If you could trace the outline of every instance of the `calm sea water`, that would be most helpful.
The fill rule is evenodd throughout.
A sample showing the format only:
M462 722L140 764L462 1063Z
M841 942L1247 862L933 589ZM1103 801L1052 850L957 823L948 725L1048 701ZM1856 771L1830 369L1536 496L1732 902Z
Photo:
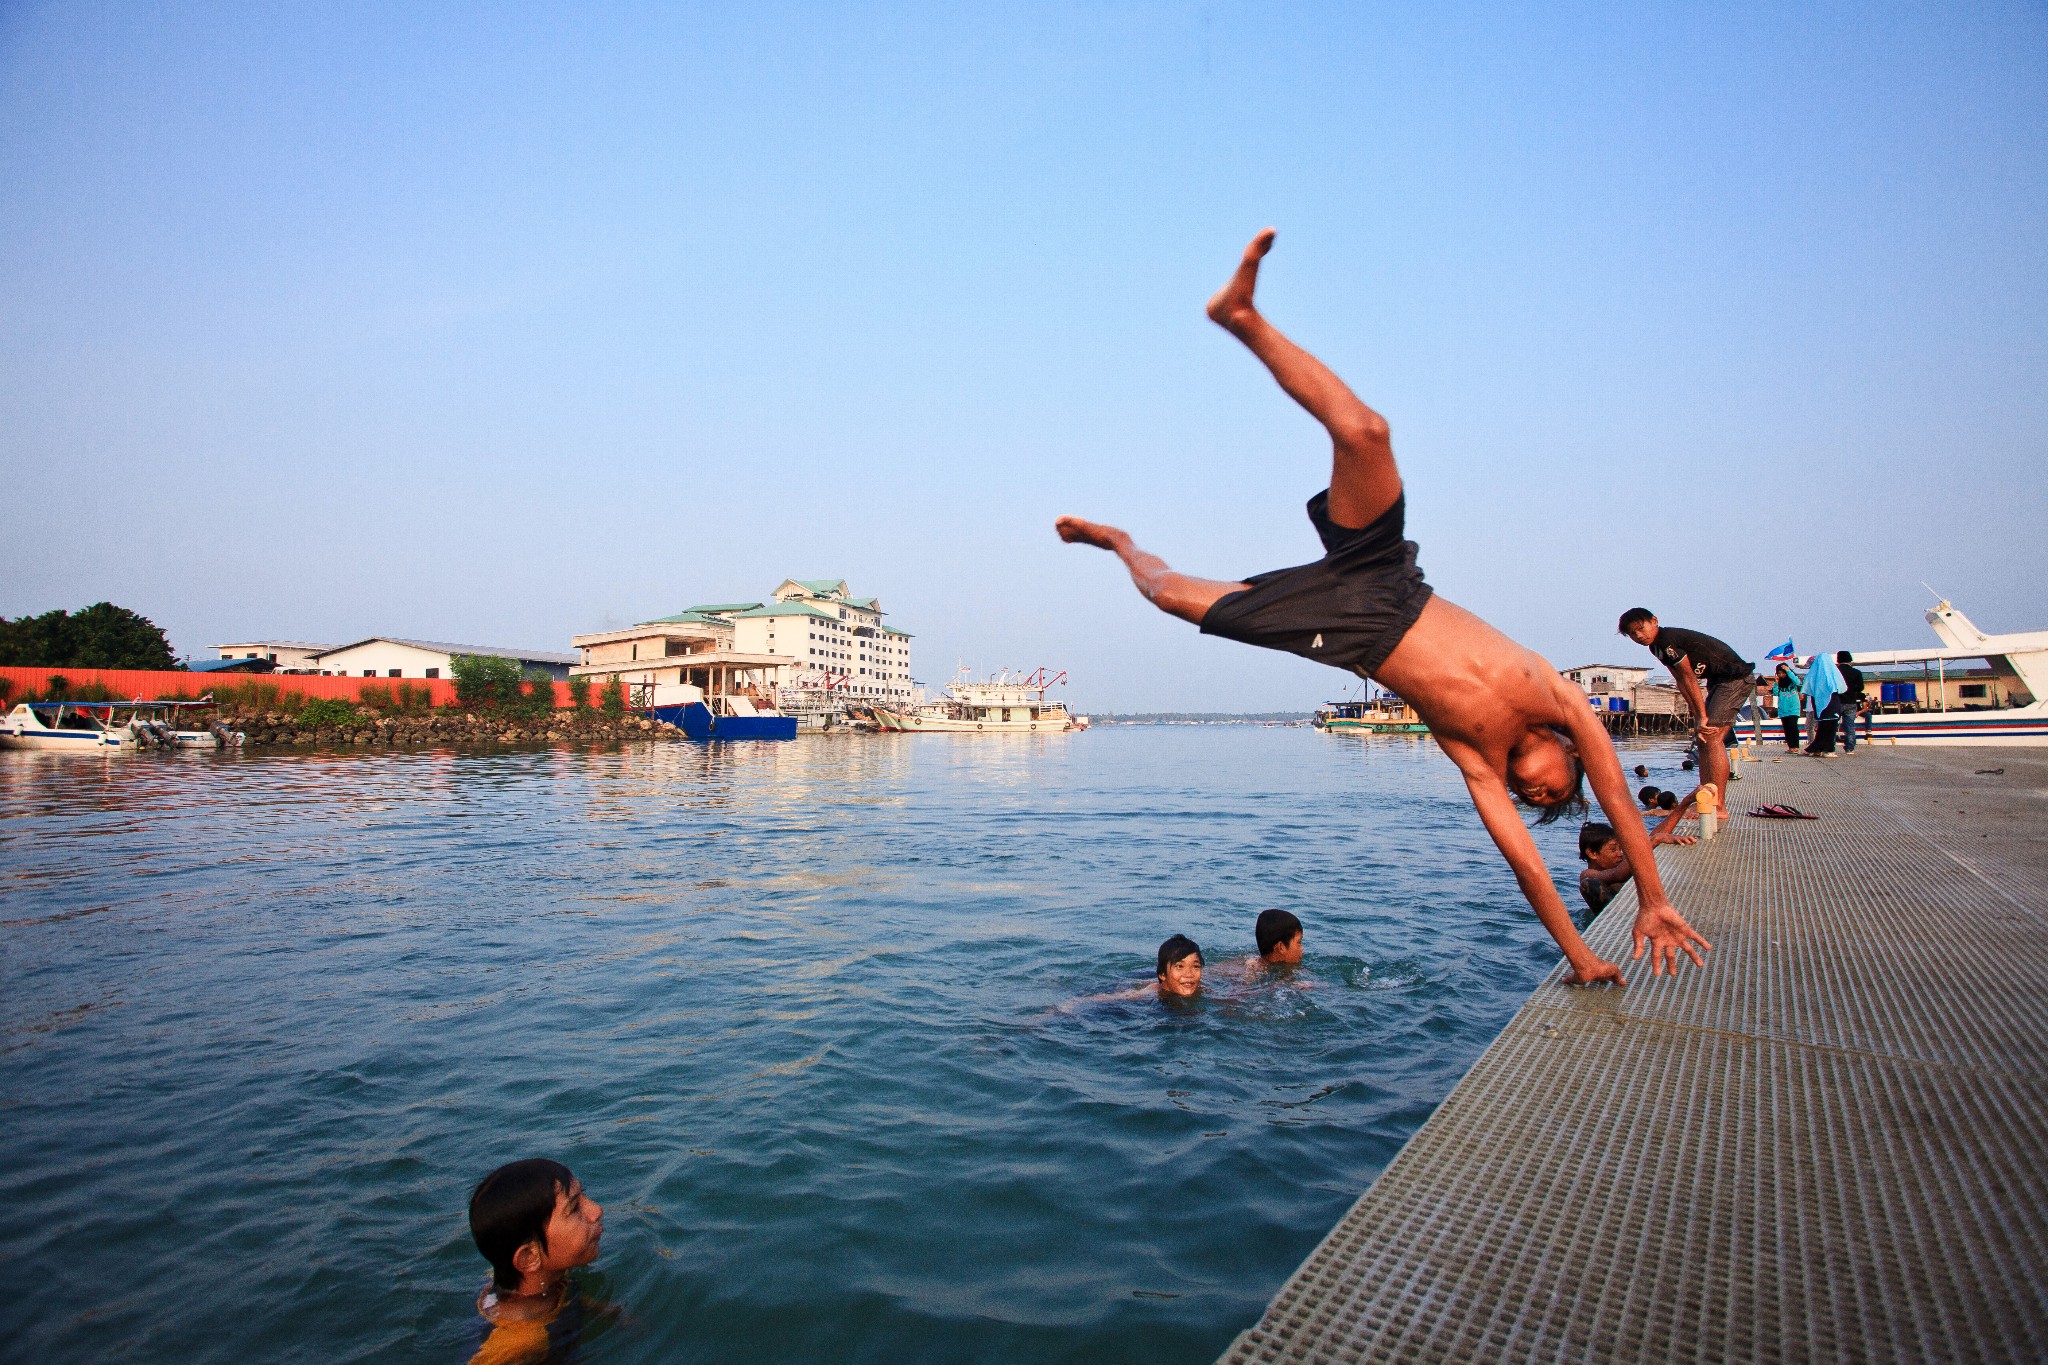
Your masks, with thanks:
M472 1300L485 1272L463 1224L468 1186L497 1162L540 1153L567 1161L606 1208L604 1251L589 1284L618 1314L582 1344L585 1362L920 1360L1202 1361L1224 1348L1436 1105L1557 958L1475 821L1454 770L1427 742L1329 737L1306 729L1127 727L1059 737L818 736L786 744L277 755L0 756L0 1253L22 1289L0 1355L38 1361L464 1360L477 1339ZM1204 945L1211 990L1198 1005L1071 1001L1149 978L1155 945L1176 930ZM1258 909L1289 907L1307 923L1307 961L1292 985L1233 982ZM1576 869L1570 828L1539 832L1562 882Z

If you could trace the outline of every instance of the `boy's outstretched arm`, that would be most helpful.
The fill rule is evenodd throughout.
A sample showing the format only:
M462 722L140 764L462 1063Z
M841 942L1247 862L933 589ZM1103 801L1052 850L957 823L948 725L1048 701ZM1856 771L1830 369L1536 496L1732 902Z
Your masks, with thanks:
M1639 909L1634 929L1634 959L1640 959L1646 947L1650 950L1653 976L1676 971L1677 954L1683 950L1697 966L1705 967L1701 951L1713 946L1694 931L1671 904L1662 884L1649 836L1629 792L1623 770L1604 727L1584 703L1576 687L1559 679L1560 689L1567 704L1566 725L1574 739L1589 784L1613 827L1636 877Z
M1626 985L1619 967L1596 956L1578 933L1514 801L1501 779L1476 755L1446 743L1445 751L1462 770L1474 807L1513 872L1524 895L1544 927L1558 943L1573 971L1567 984L1587 985L1605 981Z

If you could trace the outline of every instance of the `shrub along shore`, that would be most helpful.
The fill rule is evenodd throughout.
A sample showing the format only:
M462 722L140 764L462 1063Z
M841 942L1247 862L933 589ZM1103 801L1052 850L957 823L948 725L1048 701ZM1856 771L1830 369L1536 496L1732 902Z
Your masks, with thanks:
M631 714L612 716L591 708L559 710L538 716L510 716L488 713L467 713L440 707L425 715L383 714L342 704L316 702L297 712L269 710L245 712L223 708L222 723L246 735L246 746L358 745L399 747L459 743L514 743L681 738L678 728Z
M619 680L595 689L587 677L572 678L563 686L542 675L523 675L511 660L456 655L453 696L436 706L434 698L449 691L422 683L362 679L353 688L354 698L305 695L289 678L195 678L171 688L149 687L150 700L187 701L209 698L220 708L216 718L227 728L244 733L247 746L397 746L460 743L514 743L681 738L678 728L631 712ZM81 683L53 670L32 687L0 675L0 705L32 700L127 701L139 694L96 680Z

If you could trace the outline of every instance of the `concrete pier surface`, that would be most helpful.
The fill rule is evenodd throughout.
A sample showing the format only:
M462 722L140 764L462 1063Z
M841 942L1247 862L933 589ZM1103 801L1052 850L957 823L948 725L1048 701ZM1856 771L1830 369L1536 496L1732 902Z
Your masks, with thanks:
M1575 991L1548 980L1223 1359L1228 1362L1425 1361L2035 1361L2048 1359L2048 748L1865 748L1835 759L1761 756L1738 766L1728 826L1712 843L1658 851L1672 900L1715 946L1708 968L1659 979L1626 959L1633 891L1613 903L1586 936L1630 974L1625 991ZM1774 822L1745 814L1764 802L1788 802L1820 819Z

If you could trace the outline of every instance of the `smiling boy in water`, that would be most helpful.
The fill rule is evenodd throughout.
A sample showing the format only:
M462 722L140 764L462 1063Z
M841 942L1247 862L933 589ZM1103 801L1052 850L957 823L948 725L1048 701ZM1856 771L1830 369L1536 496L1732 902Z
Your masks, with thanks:
M1175 934L1160 945L1157 958L1157 991L1163 997L1193 997L1200 989L1204 962L1200 948L1193 940L1182 934Z
M1291 653L1377 681L1409 702L1463 776L1471 801L1534 911L1571 965L1570 983L1624 982L1620 968L1596 956L1580 937L1517 807L1518 801L1552 819L1582 807L1581 785L1589 780L1638 873L1640 909L1634 927L1635 956L1650 953L1653 975L1675 970L1680 952L1702 967L1709 944L1674 909L1661 886L1641 819L1629 801L1623 771L1602 722L1589 711L1583 693L1540 657L1429 588L1416 564L1417 546L1405 538L1405 491L1386 423L1321 362L1276 329L1253 304L1258 271L1275 238L1270 228L1252 239L1232 280L1208 302L1208 315L1252 351L1286 393L1321 423L1333 442L1330 486L1309 501L1308 511L1326 552L1321 560L1239 581L1207 580L1176 572L1118 528L1064 515L1054 523L1061 539L1109 550L1121 560L1141 594L1158 609L1197 625L1202 632Z
M603 1234L603 1211L564 1164L536 1157L503 1165L484 1177L473 1190L469 1206L470 1229L478 1249L492 1265L492 1279L478 1295L477 1309L491 1328L470 1365L532 1365L547 1360L558 1346L573 1340L583 1325L582 1305L569 1280L568 1271L594 1262Z

